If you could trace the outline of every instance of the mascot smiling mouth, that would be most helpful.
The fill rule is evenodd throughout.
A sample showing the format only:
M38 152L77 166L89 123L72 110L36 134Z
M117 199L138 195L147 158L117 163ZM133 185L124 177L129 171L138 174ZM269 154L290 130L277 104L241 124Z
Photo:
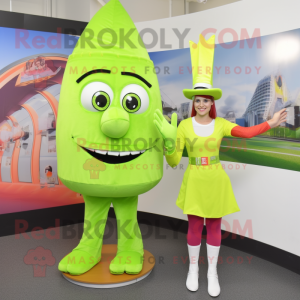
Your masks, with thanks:
M117 164L126 163L131 161L135 159L145 152L147 150L136 151L132 152L120 151L113 151L95 150L95 149L80 147L83 149L96 159L109 164Z

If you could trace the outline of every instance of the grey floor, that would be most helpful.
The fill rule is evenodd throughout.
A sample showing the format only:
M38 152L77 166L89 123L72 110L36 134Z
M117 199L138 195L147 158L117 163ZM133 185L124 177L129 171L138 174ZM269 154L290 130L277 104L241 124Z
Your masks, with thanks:
M152 233L151 236L144 239L144 248L150 251L156 258L156 264L151 274L144 280L129 286L112 289L93 289L76 286L63 278L57 267L59 260L76 246L82 233L82 224L76 224L73 229L73 237L66 238L63 234L71 234L71 230L67 232L65 227L60 227L60 238L51 240L41 234L42 239L34 239L30 234L28 240L21 236L18 240L15 236L0 237L1 266L0 279L0 299L28 299L32 300L39 299L79 299L120 299L124 300L145 299L212 299L207 292L207 281L206 277L207 267L205 240L203 240L200 255L204 257L205 264L200 265L199 291L195 292L188 291L185 286L185 282L188 269L188 261L184 262L187 256L186 238L185 234L175 233L171 230L141 225L142 235ZM221 246L220 255L224 262L218 265L218 271L221 289L221 293L218 299L243 300L264 299L293 300L300 299L300 276L276 265L232 248ZM24 257L30 249L34 249L39 246L51 251L56 260L55 265L47 267L45 277L34 277L33 266L24 264ZM107 232L104 244L114 244L117 240L114 220L109 218L108 221L115 231Z

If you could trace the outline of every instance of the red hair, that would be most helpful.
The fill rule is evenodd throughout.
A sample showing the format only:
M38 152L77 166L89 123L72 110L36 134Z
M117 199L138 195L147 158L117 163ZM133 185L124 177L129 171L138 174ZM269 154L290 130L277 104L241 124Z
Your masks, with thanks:
M218 116L217 115L215 104L214 98L212 96L204 95L200 95L198 96L204 97L210 99L213 103L209 112L209 116L214 119ZM196 116L196 112L194 106L194 99L193 102L191 116L192 117Z

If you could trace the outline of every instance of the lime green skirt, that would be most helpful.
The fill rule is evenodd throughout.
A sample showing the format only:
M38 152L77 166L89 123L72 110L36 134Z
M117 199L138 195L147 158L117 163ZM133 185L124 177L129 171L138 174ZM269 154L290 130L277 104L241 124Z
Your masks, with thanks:
M221 163L205 166L198 166L189 164L185 172L183 180L176 203L177 206L182 209L184 214L188 214L195 215L206 218L219 218L232 213L240 211L234 195L229 177L223 169Z

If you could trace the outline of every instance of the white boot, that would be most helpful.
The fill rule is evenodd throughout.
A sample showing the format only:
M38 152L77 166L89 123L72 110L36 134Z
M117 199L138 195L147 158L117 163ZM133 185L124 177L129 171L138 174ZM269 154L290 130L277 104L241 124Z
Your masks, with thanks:
M198 265L199 259L199 255L200 249L201 244L197 246L192 246L188 245L189 259L190 262L189 267L189 271L187 276L186 285L187 289L191 291L197 291L198 289L199 268Z
M213 297L217 297L220 293L220 287L218 279L217 270L218 257L219 253L220 247L213 246L206 243L207 247L208 265L208 271L207 275L208 281L208 291L209 295Z

